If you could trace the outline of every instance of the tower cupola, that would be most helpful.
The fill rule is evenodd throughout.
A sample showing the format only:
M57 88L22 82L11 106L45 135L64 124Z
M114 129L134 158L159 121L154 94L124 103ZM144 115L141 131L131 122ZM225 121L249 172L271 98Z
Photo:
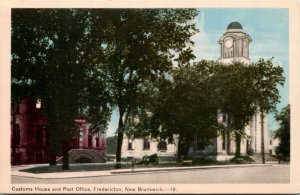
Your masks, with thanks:
M227 27L227 29L223 35L219 40L218 42L220 46L220 61L226 64L230 63L234 61L240 61L246 63L250 63L249 52L249 45L252 40L250 36L244 31L242 26L239 22L235 21L236 22L231 22Z

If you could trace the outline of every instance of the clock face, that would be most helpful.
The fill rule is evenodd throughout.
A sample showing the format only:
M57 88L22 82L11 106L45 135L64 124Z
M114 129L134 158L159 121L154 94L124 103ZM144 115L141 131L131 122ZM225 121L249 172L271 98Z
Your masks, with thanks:
M232 47L233 43L231 39L225 41L225 46L228 48Z

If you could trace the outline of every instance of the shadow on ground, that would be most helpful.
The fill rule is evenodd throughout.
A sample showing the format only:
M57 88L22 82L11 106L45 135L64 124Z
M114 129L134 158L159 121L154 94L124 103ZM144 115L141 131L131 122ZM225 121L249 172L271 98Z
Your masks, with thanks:
M70 164L70 169L68 170L62 170L62 166L61 164L55 165L42 165L20 170L20 171L25 172L33 173L37 174L42 173L68 172L92 171L97 171L116 170L115 165L115 164L111 162L112 163L102 163L74 164ZM206 166L223 165L244 164L250 164L249 161L245 162L240 161L238 162L227 161L223 162L217 161L211 162L213 161L207 162L193 161L193 162L186 160L188 161L178 162L162 162L155 166L151 164L148 166L142 165L144 164L139 165L135 165L134 168L139 168L170 167L184 167L191 166L189 167L198 166ZM122 167L117 169L127 169L132 168L132 163L122 163Z

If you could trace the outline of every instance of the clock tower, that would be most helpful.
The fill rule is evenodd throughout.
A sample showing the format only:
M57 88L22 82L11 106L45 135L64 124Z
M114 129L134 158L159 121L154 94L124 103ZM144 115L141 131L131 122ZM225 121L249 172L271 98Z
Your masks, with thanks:
M244 31L241 24L238 22L231 22L228 26L226 31L223 35L219 40L218 42L220 46L220 61L226 64L230 63L234 61L239 61L244 63L248 63L250 62L249 53L249 45L252 40L250 36L246 33Z

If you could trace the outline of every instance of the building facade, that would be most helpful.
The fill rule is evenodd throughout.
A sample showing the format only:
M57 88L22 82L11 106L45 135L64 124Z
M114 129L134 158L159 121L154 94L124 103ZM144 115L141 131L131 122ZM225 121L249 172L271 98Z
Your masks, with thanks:
M241 62L246 64L250 64L250 51L249 47L252 40L250 36L243 30L242 25L238 22L233 22L228 25L227 29L223 35L218 41L220 48L220 60L224 65L229 64L235 61ZM251 122L245 127L245 131L246 135L241 141L241 145L240 150L242 155L253 155L262 153L262 137L265 140L264 145L264 149L265 153L269 153L268 146L268 133L267 129L268 127L267 114L265 113L257 112L252 118ZM211 145L203 147L198 143L200 138L199 139L195 133L195 140L190 149L189 154L196 156L208 156L217 160L223 160L230 156L234 155L236 149L236 145L233 134L230 137L225 134L219 134L216 138L211 140ZM218 122L222 123L226 126L228 123L228 114L220 112L218 114ZM262 124L263 126L263 133L262 130Z
M49 135L50 131L47 127L48 119L43 113L43 107L41 102L35 98L31 97L27 97L21 101L16 110L12 112L11 121L11 164L25 164L44 163L48 163L50 159L50 144ZM90 128L90 124L83 119L76 119L75 121L78 127L79 135L70 142L69 162L73 163L80 162L104 162L106 153L105 134L99 133L101 132L93 133ZM59 161L59 156L57 158Z
M123 139L122 150L122 157L126 158L128 157L141 158L145 155L151 155L156 153L158 156L163 157L173 157L177 155L178 144L177 141L179 139L174 138L174 143L168 143L168 141L163 139L159 141L150 138L144 137L136 138L132 138L128 136L125 134Z
M250 44L252 41L251 37L243 30L242 25L238 22L233 22L228 25L227 29L223 35L219 40L218 42L220 47L220 61L225 64L228 64L234 61L238 61L242 62L246 64L250 63L249 52L249 48Z
M250 51L249 47L252 40L250 36L243 30L242 25L238 22L231 22L228 26L226 31L220 38L218 42L220 47L220 61L225 65L237 61L247 64L250 64ZM211 139L211 144L207 146L201 142L201 137L195 133L193 142L190 146L189 152L189 156L211 158L215 160L224 160L232 158L236 150L236 143L234 139L234 135L228 136L220 133L216 138ZM269 141L267 127L268 127L267 114L263 112L263 120L262 117L262 113L258 112L253 116L251 121L245 128L246 137L242 138L240 147L241 155L250 155L261 154L262 150L262 139L264 136L264 149L265 153L269 153ZM178 139L175 138L175 144L168 144L168 149L162 153L157 148L159 142L152 140L148 146L144 138L140 138L132 140L124 135L124 139L122 149L122 156L135 156L139 157L144 155L148 155L153 153L157 153L160 155L167 154L165 155L176 156L178 148ZM217 119L219 123L223 123L225 127L228 123L228 114L220 112L217 115ZM263 134L261 128L262 128L261 124L263 124Z
M251 37L244 31L242 25L238 22L233 22L228 25L227 29L223 35L218 42L220 46L220 61L225 64L232 63L230 62L238 61L246 64L250 64L250 50L249 48L252 41ZM268 153L268 127L267 114L265 113L257 112L252 118L251 122L247 125L245 129L246 137L242 139L241 146L241 154L262 154L262 138L264 138L264 152ZM234 139L226 141L231 143L225 143L225 148L226 153L233 154L236 148ZM224 146L221 151L219 146L217 151L223 153L224 153ZM225 113L220 113L222 118L227 117ZM226 119L224 124L228 124L227 119ZM222 142L227 140L222 138ZM263 126L263 133L262 130L262 124ZM229 146L229 149L226 147Z

